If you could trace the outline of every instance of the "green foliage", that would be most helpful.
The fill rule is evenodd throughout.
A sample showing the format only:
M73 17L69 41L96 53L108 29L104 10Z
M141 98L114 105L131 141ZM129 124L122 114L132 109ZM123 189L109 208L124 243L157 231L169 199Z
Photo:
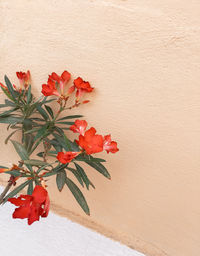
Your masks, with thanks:
M35 184L41 185L41 181L55 175L57 188L61 192L65 184L71 192L78 203L86 214L90 214L89 208L83 194L79 188L75 183L77 183L89 190L90 186L95 188L93 184L88 177L84 168L79 164L85 163L104 176L110 179L110 175L102 163L106 161L100 158L96 158L86 154L84 150L79 147L76 142L70 139L67 132L70 126L74 124L75 119L82 118L82 115L63 115L65 112L65 105L60 104L60 110L52 108L51 103L56 100L48 97L41 97L37 99L33 96L31 85L26 88L20 90L15 88L6 75L5 80L7 88L1 87L6 97L4 103L0 105L0 123L7 124L7 130L12 129L12 131L5 140L6 145L10 140L20 158L17 167L4 172L17 180L23 178L28 179L13 189L4 199L4 203L10 198L17 195L23 189L27 186L27 194L32 195ZM70 152L81 152L78 156L72 159L70 163L62 164L56 159L58 153L63 151ZM12 136L17 132L21 132L21 141L11 140ZM68 178L69 174L73 175L75 182ZM49 164L49 156L56 160ZM36 154L40 159L35 159ZM34 157L30 156L34 153Z

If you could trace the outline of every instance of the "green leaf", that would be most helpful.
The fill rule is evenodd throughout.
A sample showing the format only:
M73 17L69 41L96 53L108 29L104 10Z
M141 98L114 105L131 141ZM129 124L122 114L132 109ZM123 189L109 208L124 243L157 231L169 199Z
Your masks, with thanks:
M11 113L15 111L17 108L13 108L13 109L8 110L2 113L0 113L0 117L7 116Z
M47 165L47 163L43 161L32 159L28 160L24 160L24 163L29 165L36 166L42 166Z
M59 191L61 192L65 184L66 177L66 173L65 170L63 170L59 172L56 176L56 180L57 186Z
M5 104L0 104L0 108L9 107Z
M11 95L5 88L1 87L0 87L4 93L9 99L13 100L12 96Z
M66 184L72 193L78 203L87 215L90 215L90 213L88 205L85 199L85 198L80 190L77 186L71 179L67 178L66 179Z
M58 173L63 170L65 169L63 168L66 168L68 164L64 164L66 165L60 165L56 167L53 169L51 170L53 171L47 172L47 173L43 175L43 177L47 177L52 176Z
M25 143L25 147L28 153L30 153L34 142L34 136L31 134L27 134L26 137Z
M78 165L78 164L74 162L74 163L76 167L78 173L79 171L80 176L81 176L83 181L84 181L85 184L87 189L89 190L90 181L89 180L85 172L82 167Z
M33 191L33 180L30 180L30 182L28 186L27 193L28 195L32 195Z
M12 170L10 171L6 171L5 173L12 175L16 177L21 176L21 175L20 171L16 170Z
M24 134L27 134L36 132L41 129L39 128L33 128L33 129L25 131Z
M47 125L44 126L40 129L38 131L35 137L34 136L34 141L35 141L39 138L41 138L46 134L47 130Z
M58 121L70 119L79 118L84 117L81 115L69 115L71 116L66 116L59 119L58 120Z
M7 106L16 107L16 104L11 101L10 101L7 99L5 99L5 103Z
M48 120L49 118L48 114L46 112L41 106L37 104L36 107L38 111L42 116L45 120Z
M66 136L64 133L64 137L63 135L64 139L64 141L67 146L67 148L70 150L68 151L72 151L71 142Z
M6 137L5 144L7 144L9 140L12 136L13 135L15 135L13 134L21 129L16 129L18 130L14 130L7 138Z
M109 173L105 167L100 163L96 162L92 162L87 160L85 160L86 163L95 169L107 178L110 179L111 179L111 177Z
M6 169L10 169L9 168L4 166L0 166L0 168Z
M82 176L76 171L78 170L68 167L65 168L67 169L73 173L73 174L79 182L80 183L83 188L84 186L84 182L83 184Z
M75 123L73 122L55 122L58 124L69 125L73 125Z
M15 101L16 96L16 92L14 91L13 86L7 76L6 75L4 76L5 82L9 91L12 96L13 100Z
M10 192L5 198L4 201L4 203L10 198L14 196L18 193L29 184L31 180L27 180L27 181L23 183Z
M30 84L28 89L27 96L27 104L29 104L30 103L32 98L31 90L31 86Z
M22 123L23 119L24 118L18 117L9 116L7 117L0 117L0 123L6 123L10 124L17 123Z
M51 117L54 118L53 110L51 109L52 108L46 105L45 106L44 104L45 108Z
M86 160L92 162L106 162L106 160L99 158L95 158L90 155L80 154L82 155L77 156L76 159L78 161L85 161Z
M23 161L24 160L28 160L29 158L28 152L26 150L23 145L16 141L12 140L11 141L12 143L15 148L16 151Z

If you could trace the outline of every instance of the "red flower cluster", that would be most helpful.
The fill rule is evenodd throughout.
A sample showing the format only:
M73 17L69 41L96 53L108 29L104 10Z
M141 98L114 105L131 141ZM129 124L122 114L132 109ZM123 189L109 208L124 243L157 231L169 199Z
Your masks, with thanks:
M47 217L48 215L50 203L48 192L42 186L36 185L33 191L32 195L21 195L17 198L9 198L8 201L17 206L19 206L20 207L16 208L13 214L13 218L18 218L22 219L27 218L28 220L28 224L31 225L34 221L38 221L40 217Z
M71 77L71 75L68 71L64 71L61 76L59 76L54 72L50 75L49 76L47 83L42 85L42 92L44 96L49 96L53 95L66 99L76 90L76 102L79 102L80 98L82 97L84 93L89 92L90 92L94 89L90 86L90 83L88 82L83 81L83 79L79 77L73 81L74 86L73 84L65 93L65 88ZM60 88L60 92L59 93L58 88Z
M111 136L109 135L104 136L96 134L96 129L93 127L86 131L87 126L87 122L84 120L76 120L74 125L72 125L69 129L75 133L79 133L79 139L80 140L76 141L78 145L82 147L86 152L87 154L91 154L100 152L106 149L107 153L111 152L112 153L116 153L119 149L117 148L117 144L115 141L111 141Z
M29 86L30 82L30 73L29 69L26 73L24 72L16 72L16 74L19 80L20 84L20 89L24 88L23 87L27 88Z
M13 88L18 91L21 92L24 88L27 89L30 83L30 72L29 70L26 72L21 72L23 71L17 72L16 73L17 77L19 80L20 84L20 88L17 88L17 86L13 84ZM0 82L0 86L5 89L9 92L7 87L1 83Z

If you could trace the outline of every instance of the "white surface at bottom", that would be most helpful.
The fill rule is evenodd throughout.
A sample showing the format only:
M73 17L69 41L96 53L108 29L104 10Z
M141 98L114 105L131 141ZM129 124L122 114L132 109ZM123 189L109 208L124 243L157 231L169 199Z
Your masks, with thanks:
M16 207L8 202L4 206L0 206L0 243L1 247L0 251L0 255L5 256L46 256L44 255L53 256L119 256L144 256L144 255L121 244L99 234L67 219L50 212L49 216L46 218L41 218L40 222L35 222L29 227L27 223L27 219L12 219L12 214L15 208ZM0 186L0 191L3 189Z

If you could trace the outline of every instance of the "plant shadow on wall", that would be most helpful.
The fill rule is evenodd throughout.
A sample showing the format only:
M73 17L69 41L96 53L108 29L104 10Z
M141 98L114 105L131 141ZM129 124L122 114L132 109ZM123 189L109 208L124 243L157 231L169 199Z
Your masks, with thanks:
M88 100L82 100L85 94L92 92L94 88L92 88L89 82L85 82L82 78L78 77L70 84L71 74L65 70L60 77L54 71L49 77L47 83L42 85L42 96L38 98L34 97L31 91L31 85L30 72L16 72L19 82L19 88L11 83L7 76L5 76L5 85L0 83L1 89L7 97L4 104L0 104L0 108L4 110L0 115L0 123L8 124L7 129L12 131L5 141L6 145L10 139L14 147L20 158L19 162L13 164L11 168L0 165L0 173L9 174L8 184L0 196L0 204L4 204L9 201L17 207L13 213L13 218L27 218L29 225L43 217L47 217L49 212L50 202L47 190L47 183L49 178L56 175L56 182L58 190L61 191L65 185L69 188L74 197L86 214L90 216L90 211L87 203L80 189L68 176L69 172L73 174L79 184L83 187L89 188L94 186L81 166L81 161L87 164L110 180L110 174L102 163L106 160L91 156L99 152L105 151L113 153L118 152L117 143L111 140L111 135L102 136L97 134L94 126L87 130L87 121L79 119L82 115L66 115L71 110L89 102ZM66 131L70 131L79 134L78 139L74 141L70 140ZM20 141L11 140L11 136L18 132L22 135ZM48 105L53 101L57 102L59 110L55 111ZM42 152L37 153L37 159L32 159L32 154L38 151L38 145L42 146ZM27 188L27 194L18 196L17 195L23 188ZM75 98L74 102L69 107L69 98ZM49 158L54 160L49 163Z

